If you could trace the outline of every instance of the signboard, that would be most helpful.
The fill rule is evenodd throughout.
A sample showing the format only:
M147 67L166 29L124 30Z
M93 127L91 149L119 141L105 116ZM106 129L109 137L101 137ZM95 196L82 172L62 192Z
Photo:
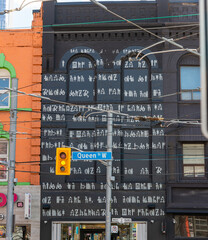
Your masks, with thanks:
M72 160L111 160L112 158L112 153L110 152L73 152L72 155Z
M130 218L112 218L112 222L122 224L127 223L131 223L132 221L132 219Z
M29 193L25 193L25 210L24 215L25 219L31 219L31 194Z
M24 204L23 202L17 202L17 207L19 208L23 208Z
M7 197L4 193L0 193L0 207L4 207L7 203ZM15 192L14 194L14 202L16 202L18 198L17 194Z
M113 225L112 227L111 225L111 233L118 233L118 226L117 225Z

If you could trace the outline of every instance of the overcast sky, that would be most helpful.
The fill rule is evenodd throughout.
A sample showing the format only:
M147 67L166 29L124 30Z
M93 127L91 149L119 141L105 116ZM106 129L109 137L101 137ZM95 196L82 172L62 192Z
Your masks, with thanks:
M31 28L32 14L33 9L40 9L40 7L41 3L31 3L22 10L19 12L13 12L8 15L9 17L7 20L7 28L12 28L16 29L23 28ZM20 7L21 3L22 5L23 0L7 0L10 2L10 6L7 7L10 9L12 9ZM58 0L58 2L90 2L90 0L72 0L68 1L64 0ZM34 0L25 0L25 3L31 2ZM133 1L142 1L140 0L130 0ZM108 0L102 0L102 2L105 1L110 1ZM151 0L142 0L145 1L153 1ZM119 1L117 0L109 0L112 1ZM121 1L128 1L126 0L118 0Z

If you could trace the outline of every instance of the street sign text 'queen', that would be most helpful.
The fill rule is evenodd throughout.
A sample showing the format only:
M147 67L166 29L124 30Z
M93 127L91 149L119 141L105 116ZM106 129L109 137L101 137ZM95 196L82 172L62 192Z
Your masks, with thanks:
M112 158L112 153L110 152L72 152L72 160L111 160Z

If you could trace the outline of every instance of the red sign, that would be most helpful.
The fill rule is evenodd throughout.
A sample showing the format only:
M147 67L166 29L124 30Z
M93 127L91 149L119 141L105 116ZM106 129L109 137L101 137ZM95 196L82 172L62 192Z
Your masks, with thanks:
M17 202L17 207L19 208L23 208L24 204L23 202Z
M116 225L112 225L111 228L111 233L118 233L118 226Z
M7 201L7 197L4 193L0 193L0 207L2 207L6 205ZM14 193L14 202L16 202L18 198L17 196L18 195Z

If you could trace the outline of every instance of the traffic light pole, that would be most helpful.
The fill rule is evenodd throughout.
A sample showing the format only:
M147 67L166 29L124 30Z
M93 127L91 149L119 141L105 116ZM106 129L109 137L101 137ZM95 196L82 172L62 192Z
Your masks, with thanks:
M15 168L15 163L16 143L16 129L17 109L17 95L18 79L16 78L12 78L12 83L11 100L10 121L10 128L9 135L10 133L9 146L9 152L8 173L8 178L7 199L7 213L6 218L7 216L6 223L6 240L12 240L13 220L14 199L14 188Z
M111 240L111 204L112 188L111 184L112 178L112 158L111 160L107 160L106 173L106 233L105 240ZM113 128L113 119L112 121L113 114L110 112L108 112L108 116L107 133L107 150L108 152L112 152L112 146Z

